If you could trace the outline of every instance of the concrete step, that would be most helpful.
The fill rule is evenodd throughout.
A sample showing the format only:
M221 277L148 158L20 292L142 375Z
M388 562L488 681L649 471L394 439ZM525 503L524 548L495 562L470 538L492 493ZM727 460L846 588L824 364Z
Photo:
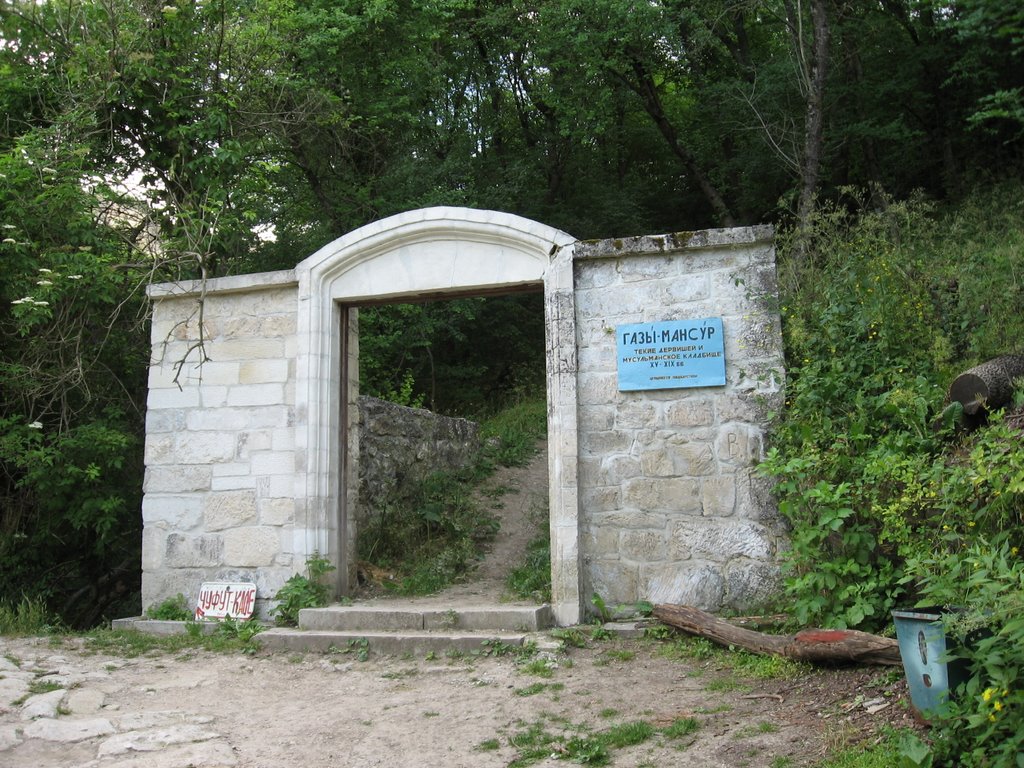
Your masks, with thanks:
M364 651L377 654L392 655L410 654L420 656L430 653L441 655L457 652L467 654L501 653L511 647L521 647L527 639L527 633L500 632L406 631L331 631L282 628L273 628L257 634L253 640L262 648L269 650L308 652L357 654Z
M522 633L539 631L554 626L553 615L549 605L468 605L454 604L447 607L388 602L374 605L331 606L323 608L302 609L299 613L299 628L303 630L322 631L405 632L428 631L481 631Z

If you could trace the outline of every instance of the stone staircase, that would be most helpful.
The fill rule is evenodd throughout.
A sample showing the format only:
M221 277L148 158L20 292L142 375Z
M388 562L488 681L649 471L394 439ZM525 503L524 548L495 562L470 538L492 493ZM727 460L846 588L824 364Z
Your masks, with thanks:
M549 605L514 605L453 602L380 600L364 604L342 605L300 610L298 628L271 628L257 635L255 639L261 647L272 650L308 651L319 652L362 650L388 655L414 655L485 652L490 648L522 645L530 635L553 626L553 615Z

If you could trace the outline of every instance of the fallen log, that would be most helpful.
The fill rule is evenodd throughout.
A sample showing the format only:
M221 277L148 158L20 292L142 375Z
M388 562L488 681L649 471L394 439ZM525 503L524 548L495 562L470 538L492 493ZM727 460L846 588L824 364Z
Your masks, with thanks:
M897 640L854 630L807 629L792 635L773 635L737 627L724 620L691 606L668 604L659 604L654 606L653 617L666 624L689 634L706 638L720 645L738 647L755 653L776 655L820 665L852 663L899 666L901 662Z
M964 415L971 416L981 415L982 412L996 409L1011 402L1014 390L1013 380L1024 376L1024 355L1011 355L1007 354L991 359L960 374L951 382L946 401L962 403Z

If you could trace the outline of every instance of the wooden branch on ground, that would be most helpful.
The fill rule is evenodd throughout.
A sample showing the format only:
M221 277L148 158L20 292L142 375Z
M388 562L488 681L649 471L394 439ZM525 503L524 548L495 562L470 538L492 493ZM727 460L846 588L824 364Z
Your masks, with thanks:
M773 635L741 628L691 606L667 604L654 606L653 617L666 624L690 634L706 638L720 645L739 647L752 652L767 655L772 654L810 663L828 665L855 663L897 666L901 664L898 644L896 640L854 630L806 629L794 635Z

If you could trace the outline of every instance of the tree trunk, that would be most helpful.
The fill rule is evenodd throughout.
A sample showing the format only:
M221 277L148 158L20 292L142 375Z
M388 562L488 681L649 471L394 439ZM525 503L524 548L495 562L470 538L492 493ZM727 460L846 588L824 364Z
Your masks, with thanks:
M824 100L828 66L830 35L830 28L824 0L811 0L812 39L811 54L806 75L807 88L806 97L805 136L801 175L801 187L797 213L799 227L806 232L815 209L815 200L819 184L823 147L825 107Z
M1024 355L1004 355L985 362L958 375L951 384L947 396L947 401L962 403L965 415L974 416L984 411L998 408L1011 402L1014 390L1013 380L1024 376Z
M661 622L690 634L706 638L720 645L739 647L759 654L784 656L796 660L822 665L855 663L897 666L901 664L898 644L896 640L853 630L806 629L794 635L773 635L741 628L691 606L666 604L655 605L653 616Z

